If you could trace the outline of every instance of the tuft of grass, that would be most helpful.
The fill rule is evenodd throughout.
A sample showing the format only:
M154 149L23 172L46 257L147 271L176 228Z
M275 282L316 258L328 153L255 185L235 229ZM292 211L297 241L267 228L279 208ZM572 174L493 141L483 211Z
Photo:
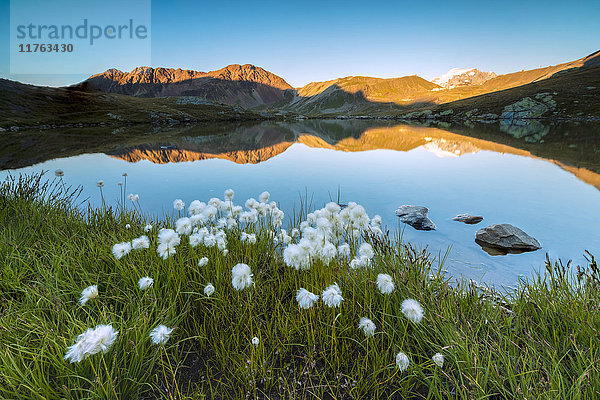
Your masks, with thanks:
M307 271L292 270L281 261L282 244L272 241L270 222L264 219L243 229L258 236L255 244L240 241L241 227L228 230L227 256L215 247L190 247L184 238L173 257L163 260L156 253L156 228L173 226L174 218L167 216L157 223L152 233L143 232L145 221L138 209L84 208L77 202L78 191L63 187L62 181L46 182L41 175L14 179L0 185L0 366L0 397L26 399L96 399L309 398L328 399L351 398L478 399L551 398L588 399L600 396L599 308L600 273L595 259L588 253L589 266L576 268L547 260L546 269L533 279L523 280L513 292L502 292L465 281L453 281L441 272L441 262L401 241L400 235L366 236L377 252L372 269L349 270L347 261L336 259L328 266L316 261ZM106 354L97 354L76 365L63 360L66 350L85 329L110 322L120 332L116 342ZM301 286L317 294L335 281L340 285L344 299L340 308L330 309L321 303L307 311L298 308L294 295ZM251 266L256 285L239 293L231 287L231 268L240 261ZM150 236L150 249L133 251L118 261L111 255L111 245L143 235ZM410 323L401 313L401 304L407 297L418 300L426 312L421 324ZM147 334L160 323L176 329L164 348L153 346ZM379 272L392 275L397 289L384 297L374 283ZM361 316L371 318L378 327L375 336L367 339L356 327ZM97 283L100 295L81 307L77 301L82 288ZM399 373L394 357L401 350L412 360L408 370ZM137 289L137 280L144 275L154 278L154 285L144 292ZM430 358L439 351L446 359L441 369ZM203 287L210 281L217 289L211 297L204 296ZM295 225L307 212L301 209L290 223ZM198 259L207 255L210 264L198 268ZM250 342L255 335L261 342L256 347Z

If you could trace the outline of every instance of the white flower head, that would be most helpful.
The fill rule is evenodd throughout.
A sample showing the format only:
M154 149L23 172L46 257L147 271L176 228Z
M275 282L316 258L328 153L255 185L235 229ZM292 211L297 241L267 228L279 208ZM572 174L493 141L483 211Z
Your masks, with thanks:
M183 218L179 218L176 222L176 232L180 235L190 235L192 232L193 226L190 218L186 217L181 217Z
M346 258L350 257L351 251L349 244L345 243L338 246L338 253L340 257Z
M232 268L232 283L233 287L237 290L242 290L253 285L253 281L252 279L253 275L250 268L247 264L239 263Z
M120 259L131 251L132 247L131 243L129 242L121 242L123 243L118 243L113 246L112 251L112 252L115 257L115 258Z
M203 257L199 260L198 265L199 267L203 267L208 264L209 260L207 257Z
M270 193L267 191L263 191L259 196L259 201L263 203L267 203L268 202L270 197Z
M147 232L151 231L153 228L154 227L150 224L148 224L144 227L144 231Z
M149 277L141 277L138 282L138 286L140 290L145 290L149 288L153 285L153 279Z
M109 350L116 340L118 333L111 325L98 325L93 329L89 328L83 333L78 336L76 343L68 348L64 358L65 360L69 360L71 363L80 362L93 355L101 351L105 353Z
M208 297L210 297L215 291L215 287L210 283L209 283L205 286L204 290L204 294Z
M224 196L225 200L233 200L234 196L234 190L232 189L227 189L226 191L225 189Z
M376 326L373 322L373 321L366 317L363 317L359 320L358 329L360 329L364 332L365 336L370 337L374 336L376 328Z
M433 361L438 367L442 368L444 363L444 357L441 353L437 352L432 358Z
M251 343L252 341L252 343L256 348L260 343L260 341L258 337L253 337Z
M130 224L126 224L125 227L126 229L130 229L131 227L131 225Z
M103 180L99 180L98 182L97 180L97 187L101 188L102 187L104 186L104 182Z
M422 320L424 315L424 311L419 302L413 299L405 299L401 305L402 312L407 319L414 323L418 323Z
M382 294L389 294L393 292L395 288L395 285L393 279L390 275L386 274L378 274L376 283L377 283L378 288Z
M185 208L185 204L182 199L177 199L173 201L173 206L175 210L180 211L184 209Z
M132 240L131 244L133 249L145 249L149 248L150 244L149 239L148 237L144 235Z
M96 285L92 285L87 287L81 292L80 300L79 301L81 305L85 305L88 301L97 297L98 295L98 286Z
M405 353L401 352L399 352L396 356L396 364L400 371L401 372L405 371L408 367L410 363L410 361L408 357Z
M163 345L167 343L173 330L172 328L169 328L164 325L159 325L152 330L149 335L152 341L156 345Z
M363 243L360 247L358 253L359 257L365 257L368 259L372 259L374 256L374 251L372 247L369 243Z
M322 294L322 298L324 303L329 307L338 307L344 299L343 299L341 290L336 282L325 289Z
M297 291L296 295L296 299L300 308L304 309L308 309L314 305L319 299L319 295L314 294L303 288L302 288Z

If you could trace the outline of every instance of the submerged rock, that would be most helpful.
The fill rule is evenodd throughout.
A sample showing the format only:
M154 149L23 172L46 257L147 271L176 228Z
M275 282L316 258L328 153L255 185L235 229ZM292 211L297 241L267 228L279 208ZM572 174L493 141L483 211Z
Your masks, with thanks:
M475 216L468 214L459 214L452 219L455 221L462 222L466 224L476 224L482 221L484 217L480 216Z
M476 234L475 242L481 246L483 250L492 255L518 254L524 252L534 251L541 248L540 243L534 238L530 236L520 229L510 224L494 224L479 230Z
M409 225L418 230L423 230L427 231L436 229L436 225L427 217L428 211L429 211L427 207L419 206L407 205L403 205L398 209L396 210L396 214L400 219L400 221Z

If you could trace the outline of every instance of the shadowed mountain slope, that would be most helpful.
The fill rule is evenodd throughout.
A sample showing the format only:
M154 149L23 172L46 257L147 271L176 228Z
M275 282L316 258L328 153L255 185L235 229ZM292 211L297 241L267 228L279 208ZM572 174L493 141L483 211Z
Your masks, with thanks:
M75 87L78 88L142 97L196 96L205 100L250 108L284 100L286 91L293 88L278 76L261 68L249 64L243 65L234 64L216 71L204 72L167 68L161 68L139 67L129 72L112 69L93 76Z

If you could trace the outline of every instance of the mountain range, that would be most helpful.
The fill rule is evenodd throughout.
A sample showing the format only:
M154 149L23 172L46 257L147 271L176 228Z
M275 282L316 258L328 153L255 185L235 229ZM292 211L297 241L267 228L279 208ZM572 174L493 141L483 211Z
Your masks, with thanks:
M568 119L600 119L600 50L581 59L557 65L500 75L472 68L456 69L430 81L416 75L386 79L374 77L352 76L321 82L313 82L295 89L282 78L260 67L234 64L218 70L206 72L167 68L138 67L128 73L113 68L93 76L78 84L62 88L41 87L0 79L0 130L26 128L42 129L74 124L93 125L111 125L144 123L173 124L212 120L217 121L296 117L368 117L414 119L492 120L497 119L519 120L535 118Z
M396 114L433 107L455 101L509 89L541 81L583 68L594 68L600 66L600 51L586 57L558 65L500 75L490 72L481 71L475 68L454 69L443 75L430 81L415 75L388 79L360 76L351 76L323 82L313 82L295 89L282 78L262 68L248 64L242 65L234 64L216 71L204 72L176 69L139 67L128 73L113 69L95 75L74 87L80 90L90 90L141 97L189 96L211 102L238 106L248 109L273 109L313 116L356 115L363 113Z

